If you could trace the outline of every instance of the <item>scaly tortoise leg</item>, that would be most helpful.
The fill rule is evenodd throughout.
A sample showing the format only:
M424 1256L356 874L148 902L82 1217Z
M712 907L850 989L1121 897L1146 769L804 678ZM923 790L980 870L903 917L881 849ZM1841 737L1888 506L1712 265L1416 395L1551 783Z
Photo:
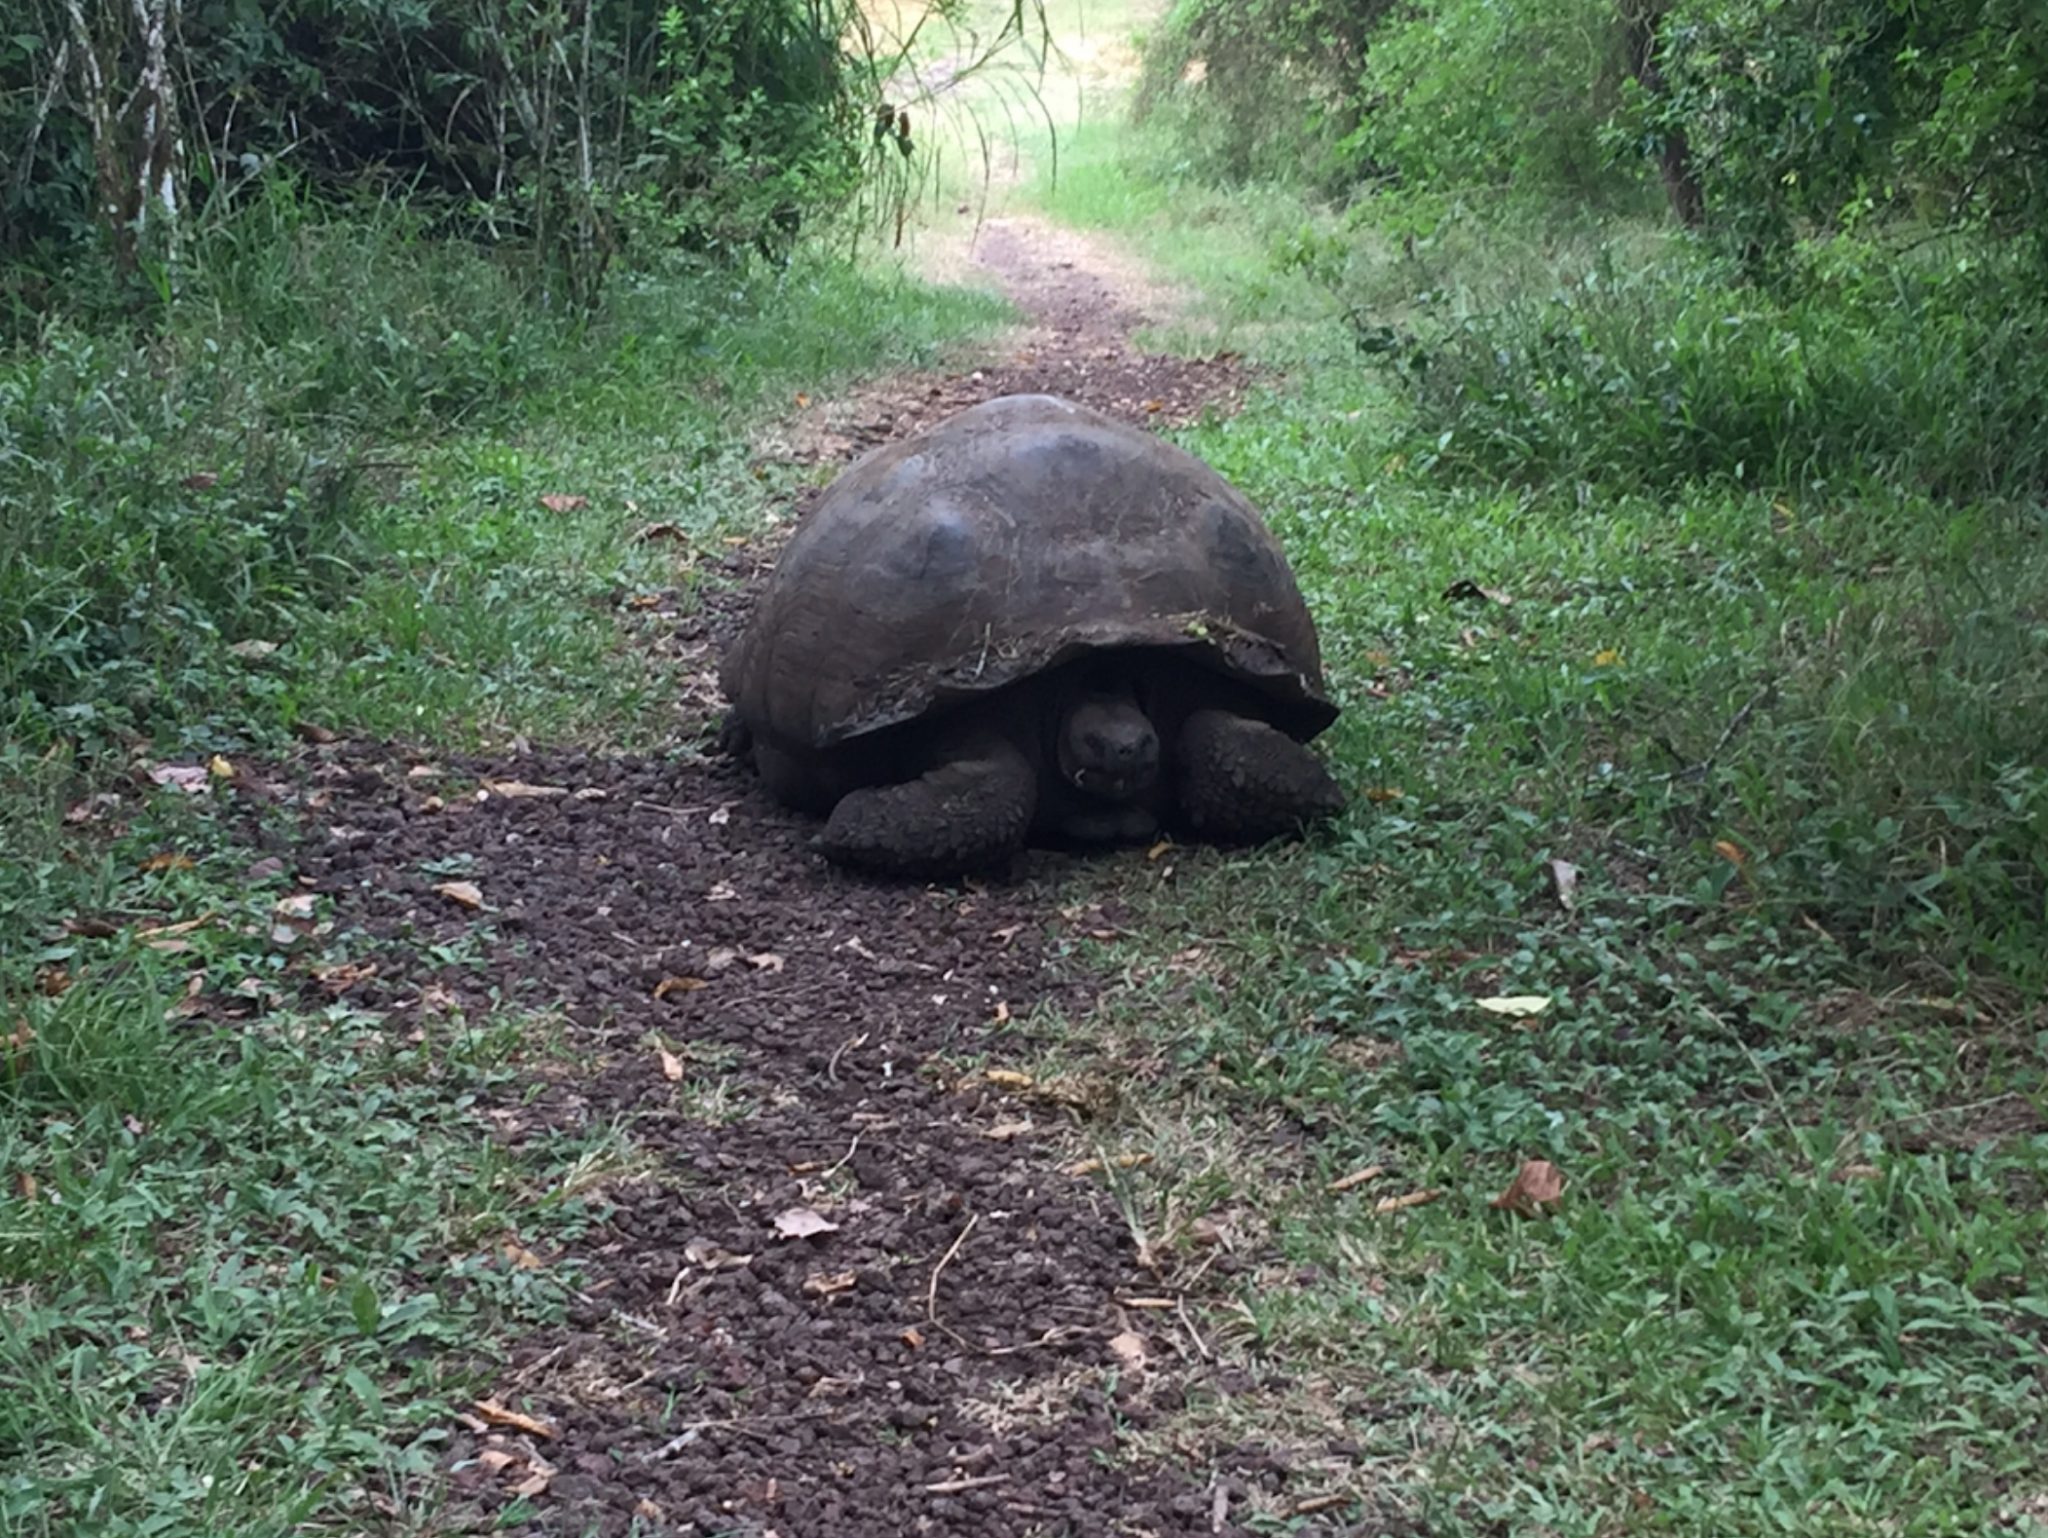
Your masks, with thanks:
M1015 745L999 736L991 735L961 742L946 759L915 780L852 791L839 800L813 847L834 863L878 874L917 877L953 876L994 865L1024 848L1036 808L1038 789L1035 768Z
M1203 836L1223 842L1257 843L1294 833L1307 824L1342 810L1345 797L1326 767L1307 747L1267 723L1216 708L1193 712L1181 726L1177 745L1179 807L1189 824Z

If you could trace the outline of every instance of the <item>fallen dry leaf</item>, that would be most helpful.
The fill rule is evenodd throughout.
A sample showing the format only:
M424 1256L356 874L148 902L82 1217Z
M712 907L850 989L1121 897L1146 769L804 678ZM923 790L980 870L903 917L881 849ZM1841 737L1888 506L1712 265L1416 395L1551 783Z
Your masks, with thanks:
M1526 995L1516 995L1484 998L1475 1001L1481 1009L1513 1019L1531 1018L1546 1011L1552 1002L1550 996Z
M1035 1129L1035 1125L1027 1120L1000 1123L986 1130L982 1135L989 1140L1000 1141L1008 1141L1031 1134Z
M687 975L665 976L653 990L653 998L658 1001L674 993L688 993L700 990L709 986L704 979Z
M246 660L260 660L273 654L280 649L279 643L260 639L247 639L230 645L227 649L230 654Z
M922 1332L913 1327L908 1327L900 1332L899 1339L908 1347L914 1350L920 1348L926 1342Z
M1165 409L1166 403L1163 399L1154 398L1145 400L1142 404L1144 410L1149 414L1157 414Z
M1725 860L1739 868L1745 867L1747 858L1743 850L1734 842L1724 839L1715 841L1712 846L1715 852Z
M551 798L565 797L571 794L568 787L536 785L518 781L502 780L484 780L481 787L483 792L506 799Z
M800 409L808 408L812 402L811 396L804 392L797 392L794 396L795 405Z
M550 1475L536 1472L525 1479L510 1487L510 1493L521 1498L536 1498L546 1492L550 1483Z
M19 1171L16 1178L16 1186L19 1197L25 1202L35 1202L39 1188L35 1176L27 1171Z
M150 781L160 786L176 788L189 794L203 794L209 787L210 779L206 766L161 764L149 768L147 775Z
M1148 1153L1130 1153L1114 1157L1106 1161L1099 1158L1092 1158L1076 1162L1065 1167L1064 1172L1070 1176L1080 1177L1098 1173L1107 1168L1127 1169L1139 1167L1151 1162L1152 1155Z
M1618 665L1621 660L1621 653L1615 649L1609 648L1598 651L1593 658L1595 666L1605 667Z
M853 1269L829 1274L816 1273L807 1277L802 1285L803 1293L812 1296L830 1296L852 1290L856 1286L857 1274Z
M776 1215L773 1222L777 1235L782 1238L804 1238L838 1231L839 1226L811 1208L795 1207Z
M1006 1001L998 1000L992 1012L992 1022L996 1024L1007 1024L1011 1019L1011 1012Z
M1035 1081L1030 1074L1014 1070L1000 1069L989 1069L984 1071L984 1077L988 1082L1001 1088L1021 1091L1030 1088Z
M5 1047L5 1057L11 1071L19 1072L25 1069L30 1047L36 1038L34 1030L24 1017L17 1017L14 1027L8 1036L0 1040L0 1047Z
M473 911L482 909L485 903L480 890L474 883L464 881L450 881L437 884L432 890L465 908Z
M179 484L185 489L198 491L211 489L217 485L220 478L218 472L208 470L194 472L182 478Z
M539 1256L519 1243L515 1237L508 1236L503 1242L502 1249L508 1259L519 1269L537 1270L543 1268L543 1262Z
M771 973L781 973L785 968L785 958L776 953L764 952L747 956L745 959L749 965L759 971Z
M659 1523L665 1520L665 1510L649 1498L641 1497L636 1503L634 1510L637 1516L650 1522Z
M109 919L97 916L67 917L62 925L65 932L78 937L103 939L113 937L121 932L120 926Z
M1012 942L1025 926L1019 924L1003 927L992 932L992 937L1000 944L1006 945Z
M671 1082L679 1082L684 1076L685 1070L681 1059L666 1047L657 1045L657 1051L660 1069L664 1078Z
M551 512L562 514L578 510L588 505L588 498L582 495L566 494L546 494L539 498L541 505Z
M144 926L137 929L135 934L140 938L167 937L186 934L213 923L215 915L209 914L198 918L168 924Z
M315 723L300 720L294 726L295 733L304 740L317 745L328 745L340 741L339 735L331 730Z
M478 1453L476 1461L486 1472L494 1474L501 1473L517 1464L523 1465L523 1460L515 1455L502 1449L494 1448L487 1448Z
M1385 1168L1380 1165L1371 1165L1358 1170L1330 1182L1326 1189L1330 1194L1340 1194L1377 1179L1385 1173Z
M684 1258L689 1264L712 1270L741 1268L750 1263L753 1255L736 1253L700 1236L689 1241L684 1248Z
M216 779L225 780L232 779L236 772L233 763L222 755L216 754L210 758L207 767L209 775Z
M631 536L633 542L642 543L660 539L672 540L678 542L686 542L687 535L681 526L673 522L664 521L645 524Z
M169 870L188 870L196 868L196 862L190 857L181 853L169 852L160 852L142 861L139 867L144 873L154 873Z
M42 969L36 974L37 989L46 997L57 997L69 990L73 982L72 976L68 970L60 966L51 965Z
M110 792L100 792L70 806L63 817L67 824L80 824L98 820L104 811L120 807L120 797Z
M737 899L739 894L729 883L718 882L706 894L706 901L717 902L732 901Z
M1845 1183L1851 1181L1874 1181L1882 1178L1882 1172L1880 1168L1872 1164L1858 1163L1842 1166L1834 1172L1833 1179L1837 1182Z
M1560 1200L1565 1184L1562 1174L1553 1164L1542 1160L1531 1160L1524 1163L1506 1190L1492 1200L1490 1206L1528 1216L1538 1215L1544 1207L1554 1205Z
M1554 893L1560 906L1567 912L1575 911L1579 869L1570 862L1553 857L1547 863Z
M1440 1189L1425 1189L1398 1196L1385 1198L1376 1203L1374 1209L1375 1215L1383 1215L1430 1203L1439 1199L1443 1194Z
M551 1426L533 1417L506 1407L493 1400L473 1402L472 1409L488 1423L511 1428L542 1438L553 1438L556 1433Z
M1377 803L1385 803L1403 799L1404 793L1403 788L1392 786L1376 786L1367 788L1364 793L1368 800Z
M353 987L376 976L378 972L378 964L371 963L340 963L313 967L310 972L315 981L331 996L339 997Z
M1147 861L1157 861L1173 848L1171 841L1167 839L1161 839L1147 850Z
M1108 1342L1109 1348L1124 1368L1131 1371L1141 1371L1147 1363L1147 1351L1145 1341L1136 1333L1125 1331L1111 1338Z

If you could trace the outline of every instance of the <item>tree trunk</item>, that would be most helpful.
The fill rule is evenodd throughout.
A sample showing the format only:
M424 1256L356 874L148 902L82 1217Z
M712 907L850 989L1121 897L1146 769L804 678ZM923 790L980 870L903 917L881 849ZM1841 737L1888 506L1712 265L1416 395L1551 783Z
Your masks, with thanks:
M1619 0L1621 19L1625 28L1628 69L1648 97L1660 102L1668 96L1668 88L1658 62L1659 30L1670 0ZM1674 215L1689 229L1704 225L1706 212L1704 193L1693 169L1688 139L1682 126L1667 121L1661 128L1658 150L1659 171Z

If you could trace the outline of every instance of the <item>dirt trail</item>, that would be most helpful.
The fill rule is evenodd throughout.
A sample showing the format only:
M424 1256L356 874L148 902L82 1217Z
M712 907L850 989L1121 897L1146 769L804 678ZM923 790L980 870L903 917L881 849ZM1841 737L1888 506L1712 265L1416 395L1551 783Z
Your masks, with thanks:
M1116 928L1118 913L1061 903L1062 857L1031 855L1019 881L991 890L867 884L827 869L804 850L810 828L767 802L750 778L718 760L626 760L570 755L442 762L439 780L365 749L331 748L306 767L318 795L301 864L352 921L388 944L384 970L352 998L423 1024L448 1007L561 1009L567 1050L549 1075L483 1110L508 1142L628 1122L637 1162L603 1182L612 1214L567 1253L522 1257L583 1270L570 1324L513 1348L494 1386L497 1399L545 1422L549 1437L474 1422L448 1465L466 1521L515 1533L779 1534L779 1538L1236 1533L1255 1491L1269 1501L1285 1475L1249 1449L1233 1468L1194 1475L1122 1462L1118 1434L1172 1410L1207 1356L1178 1302L1230 1278L1234 1257L1211 1251L1198 1282L1149 1269L1099 1176L1063 1171L1048 1145L1102 1086L1006 1087L957 1064L1027 1058L1026 1012L1045 1001L1085 1010L1094 985L1067 958L1077 936ZM1147 358L1129 338L1163 298L1095 242L1022 217L986 225L974 251L1031 319L976 371L889 381L813 411L766 451L836 461L983 397L1053 389L1135 420L1175 420L1234 401L1246 378L1238 362ZM686 626L682 646L711 655L745 612L744 582ZM491 907L477 915L433 890L457 864ZM475 795L490 779L553 787L573 795ZM473 958L421 975L423 939Z

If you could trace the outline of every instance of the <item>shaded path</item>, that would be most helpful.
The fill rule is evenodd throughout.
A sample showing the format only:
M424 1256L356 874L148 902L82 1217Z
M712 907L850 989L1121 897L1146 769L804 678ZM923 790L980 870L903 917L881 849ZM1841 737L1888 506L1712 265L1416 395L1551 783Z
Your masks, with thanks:
M1086 1009L1092 988L1063 959L1077 934L1115 925L1116 914L1058 905L1059 856L1032 854L1022 883L996 890L869 885L826 868L803 849L809 831L727 763L554 756L448 762L428 776L363 749L332 747L309 767L323 791L302 865L352 922L386 944L385 973L362 984L357 1001L428 1021L444 1008L562 1010L566 1051L547 1077L484 1112L507 1141L626 1123L636 1156L602 1183L611 1214L566 1257L510 1247L519 1264L581 1268L570 1326L521 1343L504 1364L495 1398L538 1424L468 1423L450 1464L463 1512L499 1531L846 1537L869 1534L1229 1534L1247 1480L1278 1482L1255 1456L1219 1485L1117 1462L1117 1429L1169 1411L1206 1352L1169 1278L1150 1272L1100 1178L1061 1170L1041 1144L1104 1087L995 1084L962 1060L1026 1055L1012 1034L1037 1004ZM796 423L769 452L835 462L974 401L1019 390L1055 389L1134 420L1183 420L1243 389L1239 363L1147 357L1129 335L1157 302L1087 239L1017 218L986 226L976 253L1031 318L979 371L881 381ZM707 667L745 610L738 590L684 628ZM474 911L435 889L458 864L486 906ZM418 977L422 939L475 958ZM1216 1254L1203 1285L1230 1275L1231 1256Z

